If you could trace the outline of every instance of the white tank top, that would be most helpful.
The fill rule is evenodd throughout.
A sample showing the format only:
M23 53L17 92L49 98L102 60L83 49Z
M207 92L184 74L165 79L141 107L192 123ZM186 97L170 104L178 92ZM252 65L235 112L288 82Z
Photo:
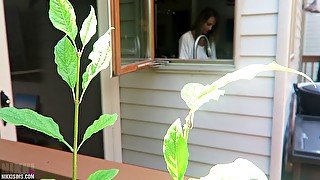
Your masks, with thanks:
M180 37L179 42L179 58L182 59L193 59L193 46L195 41L194 39L191 31L188 31ZM202 46L198 45L197 48L197 58L195 59L216 59L216 54L215 45L213 41L211 44L211 50L212 52L210 57L208 57L205 50L205 46Z

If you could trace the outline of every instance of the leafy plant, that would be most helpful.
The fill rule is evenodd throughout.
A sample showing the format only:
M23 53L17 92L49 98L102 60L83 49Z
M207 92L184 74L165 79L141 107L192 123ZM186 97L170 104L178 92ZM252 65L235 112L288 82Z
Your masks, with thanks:
M279 65L275 61L267 65L257 64L253 64L233 72L227 74L211 84L212 85L204 85L197 83L189 83L185 85L181 91L181 96L182 98L190 109L189 113L185 119L185 123L182 128L181 124L180 119L177 119L169 128L164 138L163 149L164 158L166 162L167 168L170 174L174 180L179 180L183 179L185 173L187 168L189 155L188 150L188 136L191 129L193 128L194 114L202 105L211 100L215 100L218 101L220 96L224 95L225 91L221 89L229 83L243 79L253 79L258 73L266 71L281 71L295 73L305 77L315 85L312 80L305 74L295 70Z
M50 117L46 117L28 109L17 109L13 107L9 107L0 109L0 119L17 126L24 126L38 131L57 139L68 147L73 154L73 180L77 179L77 152L83 143L94 134L108 126L113 125L117 119L117 114L110 115L108 114L101 115L92 125L88 127L79 146L78 145L78 137L79 107L82 101L87 88L93 78L102 70L108 68L112 56L111 45L111 28L94 43L92 52L89 55L89 59L92 61L87 67L82 76L82 92L80 89L80 72L81 58L85 47L92 37L96 32L97 21L94 8L91 6L90 14L88 16L84 21L80 30L80 37L82 44L81 50L79 50L75 41L78 34L78 28L76 22L76 17L73 6L71 4L68 0L50 0L49 17L54 27L65 33L65 35L57 44L54 48L55 61L58 73L71 89L74 101L74 131L73 146L69 145L61 134L57 123ZM100 170L90 176L89 179L101 179L102 176L105 179L112 179L118 173L118 169L113 169L109 170Z

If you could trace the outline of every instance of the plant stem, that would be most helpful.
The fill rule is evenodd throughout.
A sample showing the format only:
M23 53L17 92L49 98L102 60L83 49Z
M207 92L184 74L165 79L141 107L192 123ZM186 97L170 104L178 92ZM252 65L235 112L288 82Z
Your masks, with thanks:
M183 134L184 138L188 143L188 137L190 129L188 125L185 124L183 130L184 128L184 133Z
M80 67L80 60L81 54L78 54L77 74L76 89L75 105L74 123L74 134L73 151L73 178L71 179L76 180L77 178L77 161L78 143L78 129L79 111L79 103L80 105L79 98L79 93L80 95L79 89Z
M78 98L76 98L75 106L75 110L74 127L74 139L73 150L74 148L73 155L73 180L76 180L77 178L77 152L78 146L77 148L78 140L78 123L79 107Z
M188 115L185 119L186 122L185 123L183 127L184 132L183 133L184 138L187 142L188 141L188 137L190 129L194 128L193 127L193 123L194 113L190 111Z

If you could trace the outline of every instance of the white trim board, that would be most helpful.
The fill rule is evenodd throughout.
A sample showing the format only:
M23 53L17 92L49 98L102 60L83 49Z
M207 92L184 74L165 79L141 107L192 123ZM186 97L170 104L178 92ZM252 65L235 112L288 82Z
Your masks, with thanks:
M288 77L286 73L275 73L274 95L273 114L272 138L271 143L271 148L270 171L270 179L275 180L281 180L282 156L284 139L283 138L285 130L285 124L287 99L288 93L286 90ZM289 54L290 32L291 20L292 0L283 0L279 2L278 28L277 40L277 44L276 55L277 63L284 66L288 66L289 58Z
M101 99L102 113L106 113L111 114L116 113L118 114L118 118L115 124L111 127L106 128L103 130L103 134L104 154L105 159L114 161L118 162L122 162L121 134L120 115L120 106L119 83L119 77L110 78L110 68L100 73L101 81ZM99 37L108 30L111 15L109 9L110 6L109 1L101 0L97 0L98 18L98 27Z

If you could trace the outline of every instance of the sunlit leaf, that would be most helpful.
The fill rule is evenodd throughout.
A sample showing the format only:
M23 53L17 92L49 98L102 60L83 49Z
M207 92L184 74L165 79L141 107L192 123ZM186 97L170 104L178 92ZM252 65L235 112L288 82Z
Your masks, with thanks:
M24 126L34 130L36 130L54 138L55 138L64 143L72 150L71 146L66 142L60 132L58 124L56 124L52 118L43 116L43 115L38 114L38 113L28 109L19 109L12 107L7 107L5 108L0 108L0 119L2 119L6 122L12 124L16 126Z
M110 28L109 30L94 43L92 52L89 55L89 59L93 60L92 61L87 67L85 72L82 77L82 85L83 93L84 93L92 79L101 71L105 69L109 66L112 56L111 41L111 29L113 29L114 28Z
M205 86L199 83L189 83L185 85L181 91L181 95L183 99L186 103L189 108L192 109L197 109L203 104L207 102L212 99L218 101L219 98L222 94L223 96L225 92L224 90L220 90L218 89L213 91L204 98L198 98L200 95L208 89L210 88L210 84Z
M188 163L189 154L186 139L184 139L180 119L177 119L169 128L164 138L163 148L163 152L166 163L167 164L167 168L171 176L176 180L182 180L186 171Z
M94 8L91 6L90 14L88 16L84 21L81 28L80 32L80 36L83 46L84 46L89 42L92 37L96 32L97 21Z
M112 169L108 170L99 170L89 176L88 180L111 180L118 174L119 170L117 169Z
M263 171L256 166L251 162L247 160L242 158L237 158L234 162L226 164L218 164L212 167L208 175L204 177L200 178L200 180L267 180L267 178ZM192 178L188 180L197 180Z
M67 82L72 90L75 86L77 79L77 69L78 63L77 65L78 58L77 53L75 48L71 43L69 39L65 36L57 43L57 44L54 49L55 58L55 62L57 65L57 69L58 73L62 78L63 80Z
M78 29L76 23L76 16L74 10L74 9L71 4L68 0L50 0L49 17L49 18L52 23L54 27L64 32L74 41L77 35L78 31Z
M271 63L266 65L260 64L253 64L233 72L227 74L211 84L205 86L201 84L195 83L190 83L185 85L181 91L181 96L193 113L197 110L205 103L211 100L218 100L220 96L224 94L224 91L219 89L232 82L243 79L253 79L259 73L266 71L273 71L271 70L289 72L298 74L305 77L310 81L313 82L311 78L310 78L305 74L290 68L285 67L277 64L275 61Z
M114 124L117 119L118 115L116 114L111 115L107 114L106 114L99 116L99 119L94 121L93 124L88 127L85 133L82 141L81 144L82 146L83 142L84 142L94 134L103 129Z

